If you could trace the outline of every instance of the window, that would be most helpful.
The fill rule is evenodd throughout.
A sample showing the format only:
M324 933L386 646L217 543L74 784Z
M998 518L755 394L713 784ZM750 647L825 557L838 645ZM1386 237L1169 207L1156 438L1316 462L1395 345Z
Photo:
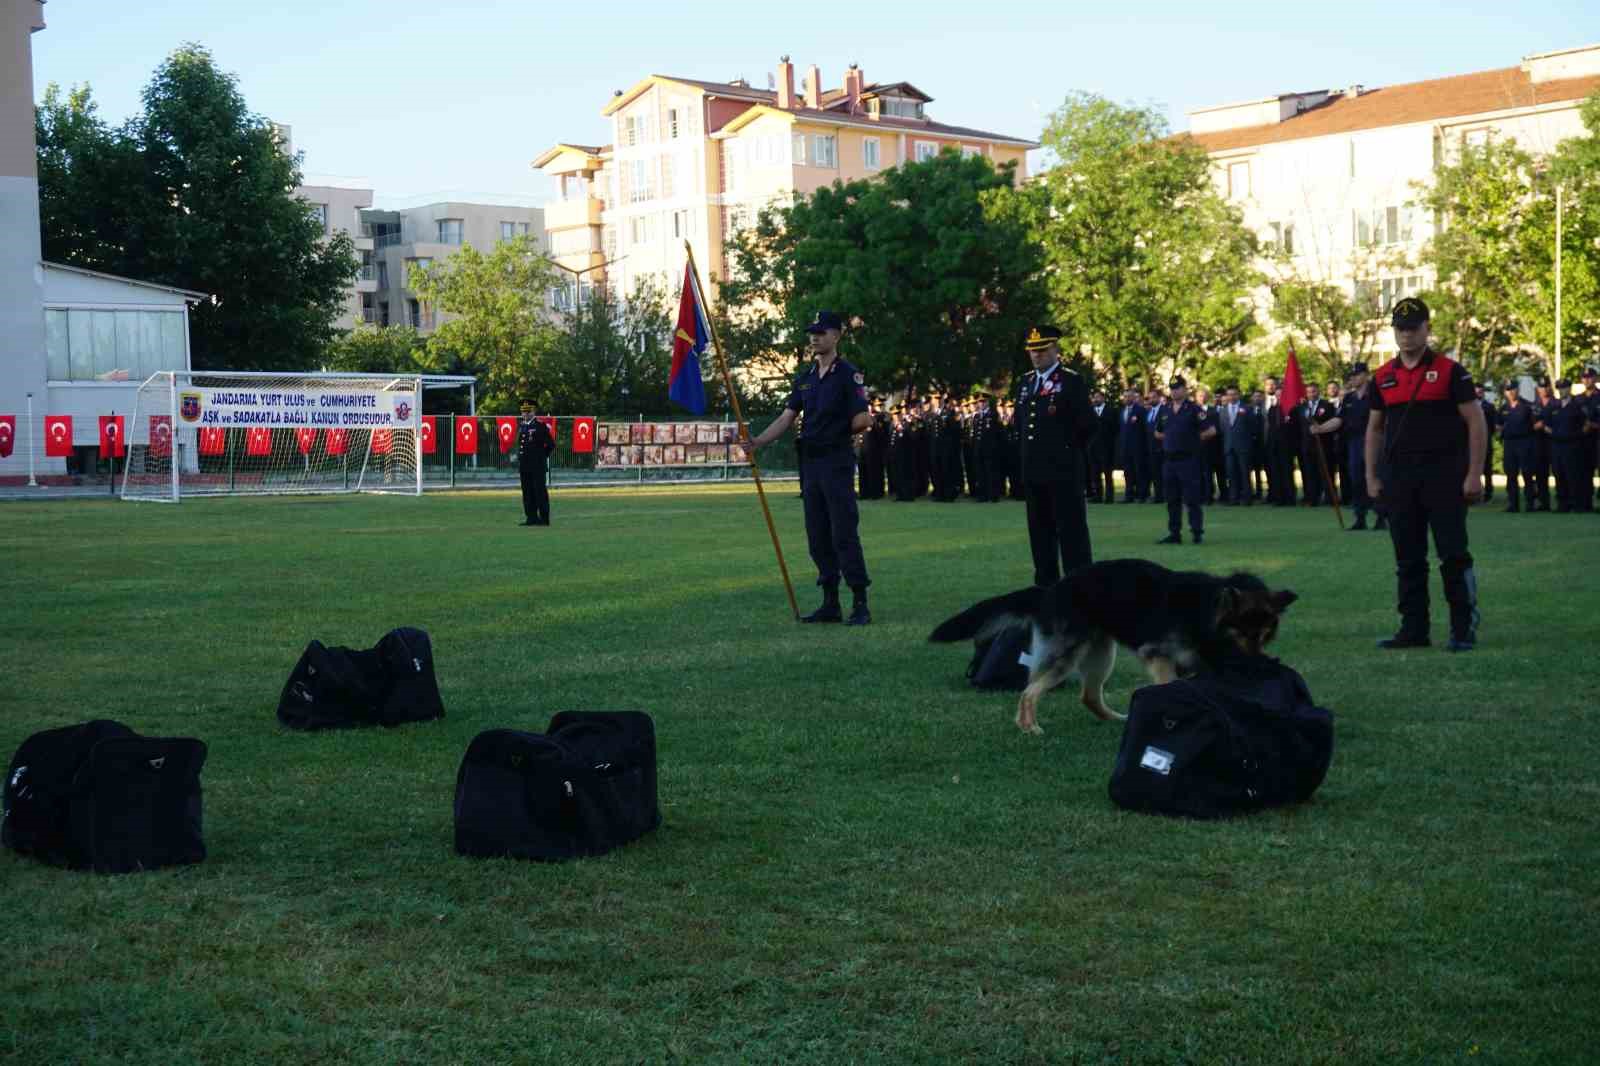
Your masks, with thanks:
M651 242L654 237L653 217L647 216L639 216L630 220L630 245L639 245Z
M378 311L379 325L387 327L391 324L390 309L390 305L388 301L382 301L378 306Z
M461 219L441 219L437 221L438 243L448 245L460 245L462 241L462 232L463 224Z
M1400 278L1384 279L1380 285L1381 304L1376 308L1380 314L1393 307L1395 303L1406 296L1413 295L1420 291L1422 286L1422 277L1416 275Z
M516 222L500 221L500 240L511 240L515 238L516 234Z
M632 160L629 164L629 201L635 203L646 202L655 198L651 170L651 160Z
M1490 142L1491 130L1488 126L1466 131L1462 134L1462 143L1464 148L1485 148Z
M691 213L687 210L680 210L672 213L672 236L676 239L683 239L689 237Z
M880 155L880 142L877 137L863 138L863 163L865 168L869 170L876 170L881 168Z
M602 253L605 261L609 262L616 259L617 251L617 236L615 226L605 226L602 230Z
M821 167L833 167L837 166L836 153L836 138L832 135L814 135L813 142L814 165Z
M794 165L804 165L807 161L806 145L807 139L805 134L795 133L792 140L792 161Z
M312 217L318 225L324 235L328 234L328 205L323 203L315 203L310 205L310 213Z
M186 369L185 319L182 311L66 309L45 309L47 378L54 381L128 380L137 381L161 370Z
M981 149L974 146L963 145L961 148L961 154L963 158L969 158L981 155Z
M624 143L631 147L643 144L650 144L656 140L655 131L655 116L651 114L643 114L635 116L629 116L624 119Z
M669 108L667 114L668 138L674 140L678 139L680 135L680 110L677 108Z
M868 101L868 113L875 117L885 115L909 118L924 118L923 103L906 97L874 97Z
M1251 194L1251 180L1250 165L1248 161L1239 161L1228 164L1228 199L1233 200L1247 199Z
M935 142L917 141L915 145L915 160L920 163L932 159L938 154L939 147Z
M661 160L661 198L670 200L675 194L675 160L669 156L664 156Z
M1268 240L1270 245L1285 254L1291 256L1295 254L1294 233L1294 223L1269 222L1270 235Z
M1368 211L1356 210L1353 214L1353 240L1357 247L1370 247L1383 245L1409 243L1413 238L1413 210L1408 206L1392 206L1372 209Z
M1379 302L1380 296L1380 290L1377 283L1369 280L1353 282L1353 297L1358 308L1372 316L1376 317L1380 315L1382 308Z
M407 260L405 264L405 284L409 287L411 283L411 276L414 271L431 267L433 261L431 257L421 257Z
M387 288L389 285L389 279L387 259L379 259L376 263L376 273L377 283L379 288Z

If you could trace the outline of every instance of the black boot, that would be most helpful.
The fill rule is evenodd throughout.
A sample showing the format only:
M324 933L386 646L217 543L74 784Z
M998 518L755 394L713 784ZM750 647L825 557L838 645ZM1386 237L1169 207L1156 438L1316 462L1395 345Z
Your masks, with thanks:
M845 624L855 626L870 624L871 618L867 601L867 590L865 586L852 586L852 610Z
M1380 514L1373 527L1374 531L1383 531L1389 528L1388 516Z
M1350 532L1361 531L1367 531L1369 528L1366 522L1366 517L1364 513L1358 513L1356 520L1349 529Z
M1172 532L1166 537L1156 542L1158 544L1182 544L1181 536L1176 532Z
M1453 560L1441 565L1445 596L1450 609L1451 635L1446 648L1452 652L1472 651L1476 643L1476 631L1480 618L1478 609L1475 571L1469 558L1464 561Z
M842 613L839 600L838 584L822 585L823 595L823 602L819 608L799 620L804 623L837 623L842 621Z

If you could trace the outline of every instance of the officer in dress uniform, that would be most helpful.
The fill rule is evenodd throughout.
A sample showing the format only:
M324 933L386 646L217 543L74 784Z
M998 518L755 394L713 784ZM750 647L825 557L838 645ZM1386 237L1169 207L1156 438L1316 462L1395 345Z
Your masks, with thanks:
M1203 448L1218 432L1214 420L1202 407L1187 399L1186 380L1175 376L1170 383L1170 402L1163 405L1158 413L1156 434L1164 453L1163 473L1169 535L1157 543L1182 544L1181 527L1182 510L1187 509L1193 544L1203 542L1204 522L1203 502L1206 476Z
M1483 411L1488 435L1481 466L1485 490L1483 498L1484 502L1492 501L1494 497L1492 456L1493 452L1493 442L1496 432L1498 420L1498 411L1486 396L1484 384L1475 384L1475 391L1479 404Z
M1085 496L1085 447L1094 435L1096 424L1083 377L1060 363L1059 328L1038 325L1029 332L1024 347L1034 368L1023 377L1016 404L1019 433L1021 478L1025 488L1028 530L1036 585L1051 586L1066 573L1093 562Z
M1469 373L1463 366L1429 348L1429 310L1419 298L1407 297L1394 304L1391 319L1399 355L1382 366L1374 376L1366 446L1368 492L1387 506L1396 561L1400 630L1377 645L1384 650L1423 647L1430 643L1427 553L1430 530L1440 561L1440 570L1450 615L1449 651L1470 651L1475 645L1479 617L1476 579L1466 531L1467 507L1483 494L1478 461L1487 432Z
M548 457L554 451L555 443L548 427L536 418L534 404L525 401L521 406L521 418L518 437L518 464L525 517L524 526L550 526L550 507L547 481Z
M1536 384L1536 393L1533 410L1535 437L1534 475L1536 504L1530 510L1550 512L1550 477L1552 466L1552 452L1549 435L1546 431L1546 424L1559 406L1551 391L1551 384L1549 378L1541 378Z
M1506 478L1507 512L1519 513L1521 501L1525 497L1528 511L1533 512L1536 498L1534 479L1537 446L1534 436L1534 406L1521 398L1518 383L1513 380L1504 385L1505 401L1496 419L1502 444L1504 474Z
M874 396L869 403L869 413L871 420L867 432L862 436L861 485L859 495L861 499L882 499L885 494L885 479L890 430L888 416L883 410L881 400Z
M867 601L869 579L859 539L852 438L870 426L864 376L836 353L843 328L842 318L832 311L821 311L807 328L814 361L796 382L783 413L756 438L742 442L748 454L780 437L803 411L802 462L806 468L804 510L808 544L824 597L822 605L801 620L810 623L845 622L861 626L871 622ZM853 605L848 619L843 619L838 592L841 575L853 592Z
M1570 392L1570 383L1566 378L1555 382L1557 401L1544 420L1544 431L1550 438L1552 460L1556 476L1558 513L1587 512L1593 510L1593 487L1588 477L1585 453L1585 430L1587 423L1587 406L1584 400Z

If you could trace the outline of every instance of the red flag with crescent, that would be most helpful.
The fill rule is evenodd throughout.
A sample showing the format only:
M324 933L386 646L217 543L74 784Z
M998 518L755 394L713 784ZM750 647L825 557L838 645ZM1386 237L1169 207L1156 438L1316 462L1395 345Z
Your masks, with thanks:
M99 457L104 458L121 457L125 455L124 432L125 428L124 417L120 415L103 416L99 417Z
M171 457L172 433L171 416L167 415L150 415L148 454L153 458Z
M594 448L594 437L595 421L593 417L574 418L572 452L577 453L591 453Z
M421 416L420 449L422 454L436 454L436 416Z
M202 427L199 431L199 451L201 455L212 456L226 454L226 430L221 427Z
M12 453L14 445L16 416L12 415L0 416L0 458L9 457Z
M345 455L347 444L347 429L326 429L324 435L325 449L329 455Z
M266 427L252 427L247 430L246 445L246 456L269 456L271 452L271 430Z
M466 416L456 418L455 437L455 450L457 454L473 455L477 453L478 429L476 417Z
M298 448L301 454L308 455L314 444L317 431L313 428L304 427L294 429L295 437Z
M377 455L386 455L391 453L393 449L393 431L388 429L373 430L371 442L371 453Z
M47 457L69 457L72 453L73 443L72 416L46 416L44 421L45 453Z
M508 453L517 441L517 419L513 416L498 416L496 420L496 431L499 444L499 449L502 454Z

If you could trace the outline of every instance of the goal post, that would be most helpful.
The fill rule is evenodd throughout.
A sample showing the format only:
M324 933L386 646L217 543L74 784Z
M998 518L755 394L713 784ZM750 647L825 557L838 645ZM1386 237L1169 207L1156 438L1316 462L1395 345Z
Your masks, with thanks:
M200 371L162 371L146 379L137 391L133 414L125 429L127 453L121 492L123 499L176 502L187 496L371 492L414 495L422 494L421 377L414 375Z

